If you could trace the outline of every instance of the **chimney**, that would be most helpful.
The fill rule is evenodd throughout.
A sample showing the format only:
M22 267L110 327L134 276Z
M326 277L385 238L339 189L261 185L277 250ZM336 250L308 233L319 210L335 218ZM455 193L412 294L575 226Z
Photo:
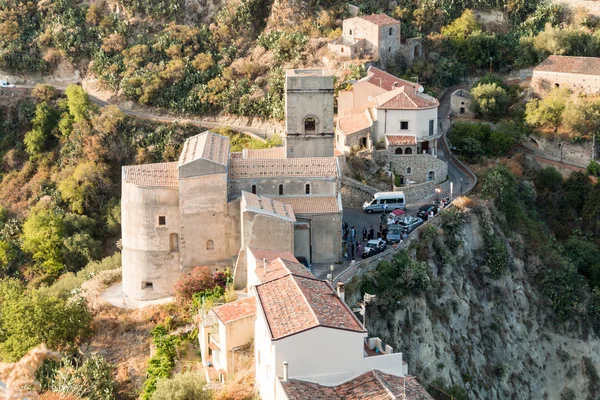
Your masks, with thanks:
M263 258L263 269L265 276L267 272L267 259L265 258Z
M287 382L289 378L288 373L288 363L289 362L285 361L283 363L283 382Z
M338 282L337 285L337 294L341 301L345 302L345 290L344 283L342 282Z

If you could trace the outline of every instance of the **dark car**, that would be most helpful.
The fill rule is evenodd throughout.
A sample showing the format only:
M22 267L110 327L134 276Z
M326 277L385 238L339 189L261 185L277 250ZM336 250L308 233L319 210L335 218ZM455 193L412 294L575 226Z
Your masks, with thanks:
M420 218L426 221L429 219L430 212L434 211L433 212L434 215L437 215L439 211L439 206L434 204L426 204L421 207L418 211L416 215Z
M399 243L402 239L402 233L403 235L402 229L399 225L395 224L390 224L388 227L388 231L386 239L387 243L388 244L392 244Z
M425 222L422 218L414 217L407 217L405 218L400 220L397 225L400 227L403 233L409 234Z
M368 241L365 247L363 254L363 258L365 258L373 256L384 251L386 247L386 242L382 239L374 239L369 241Z

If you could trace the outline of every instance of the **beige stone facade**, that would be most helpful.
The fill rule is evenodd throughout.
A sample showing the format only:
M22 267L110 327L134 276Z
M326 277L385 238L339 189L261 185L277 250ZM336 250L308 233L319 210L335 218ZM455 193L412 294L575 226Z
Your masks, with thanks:
M554 88L566 88L578 93L589 95L600 95L600 58L590 57L581 57L559 56L551 55L534 69L531 84L532 91L539 97L544 97L548 92Z
M384 14L374 14L347 19L343 21L343 29L342 36L328 45L329 50L339 56L353 58L358 57L369 56L377 59L389 57L399 51L401 44L400 22Z
M181 275L196 266L203 265L235 267L235 284L244 288L246 272L237 269L245 263L246 248L250 246L281 249L305 257L310 262L336 262L341 257L341 230L342 208L340 197L341 175L338 160L334 157L333 128L333 78L321 70L295 70L289 72L286 86L287 134L285 147L280 149L248 150L238 153L229 153L229 138L208 131L187 139L178 162L122 167L123 290L126 296L139 300L150 300L173 295L174 284ZM313 118L307 126L307 118Z
M469 91L462 89L456 89L451 95L451 110L452 114L458 117L470 118L474 117L473 101L474 101Z

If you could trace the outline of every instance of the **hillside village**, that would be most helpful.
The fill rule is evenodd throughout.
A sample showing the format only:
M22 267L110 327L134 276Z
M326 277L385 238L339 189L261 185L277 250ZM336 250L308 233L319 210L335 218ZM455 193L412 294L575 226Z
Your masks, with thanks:
M201 2L56 1L27 3L11 0L0 8L0 394L7 399L221 399L335 399L596 399L600 394L600 147L598 143L600 92L600 19L585 3L449 2L359 0L356 4L256 0Z

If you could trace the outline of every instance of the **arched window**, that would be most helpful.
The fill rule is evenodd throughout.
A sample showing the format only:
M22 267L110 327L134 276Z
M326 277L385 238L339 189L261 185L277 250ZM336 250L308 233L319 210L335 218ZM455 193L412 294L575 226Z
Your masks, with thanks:
M310 194L311 190L310 184L307 183L305 186L305 194Z
M349 30L349 35L352 35L352 29Z
M405 149L405 154L408 155L412 154L412 148L409 147Z
M421 56L421 48L419 44L417 44L414 48L414 58L417 58Z
M206 249L209 250L214 250L214 241L212 240L208 240L206 244Z
M252 194L256 194L257 193L256 186L257 185L253 185L252 184L251 189Z
M316 122L315 118L311 117L306 117L304 121L304 125L305 133L315 132L316 130Z
M400 155L404 154L403 153L402 148L399 147L395 149L395 154Z
M409 174L413 173L412 172L412 171L411 167L407 167L406 169L406 173Z
M279 195L283 195L283 184L280 184L279 187Z
M434 171L430 171L428 174L427 180L430 181L434 181L435 179L435 173Z
M178 234L176 233L171 233L170 236L170 250L171 252L175 252L179 251L179 247Z
M390 37L393 33L393 28L389 28L389 35Z

